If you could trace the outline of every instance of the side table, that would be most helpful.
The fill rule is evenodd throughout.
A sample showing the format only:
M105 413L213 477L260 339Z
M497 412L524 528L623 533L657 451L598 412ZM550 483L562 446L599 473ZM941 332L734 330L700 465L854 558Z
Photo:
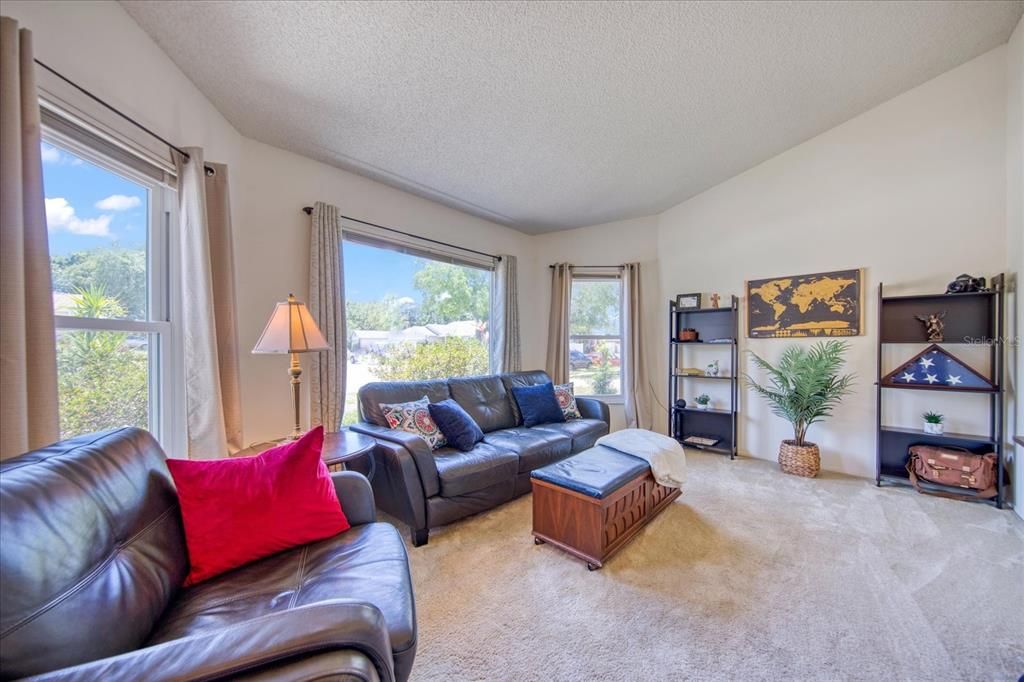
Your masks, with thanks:
M375 471L375 461L371 454L376 443L374 439L366 435L350 431L346 428L338 432L325 434L322 452L322 458L330 471L341 471L347 469L347 463L370 453L367 478L372 481ZM283 440L257 443L237 452L234 456L253 456L273 447L283 444Z

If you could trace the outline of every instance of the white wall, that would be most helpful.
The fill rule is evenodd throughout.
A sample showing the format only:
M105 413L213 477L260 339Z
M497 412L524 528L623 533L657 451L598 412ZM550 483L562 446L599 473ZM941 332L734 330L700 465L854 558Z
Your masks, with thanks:
M864 476L874 476L875 364L877 285L883 281L889 294L942 291L948 281L961 272L990 275L1005 270L1005 48L998 48L663 213L658 220L662 289L659 304L677 292L710 291L740 295L745 310L744 282L749 279L865 267L865 335L851 339L849 366L859 377L855 393L846 399L829 424L813 426L809 436L822 447L823 468ZM884 415L885 422L915 427L924 409L936 409L948 415L950 430L976 432L985 426L983 401L905 393L890 397L896 409ZM792 436L787 424L770 413L766 405L745 392L741 397L740 452L774 460L780 440ZM774 360L790 341L743 339L740 347ZM919 347L906 347L890 353L890 364L910 355Z
M33 31L35 56L176 144L202 146L207 159L229 164L239 318L244 439L251 443L290 432L291 414L286 358L249 355L273 305L291 292L303 297L307 292L309 218L300 209L320 199L340 206L346 214L480 250L517 255L527 266L520 271L521 296L525 303L535 299L538 284L532 275L533 254L528 236L315 161L242 137L116 2L28 2L13 0L4 3L2 11ZM537 341L545 337L546 319L525 309L522 318L524 367L543 366L544 351ZM101 110L93 110L104 121L112 120ZM152 147L152 141L139 136L139 141Z
M1013 287L1007 314L1008 360L1008 409L1006 446L1013 455L1013 487L1016 492L1015 511L1024 519L1024 446L1014 445L1013 436L1024 437L1024 402L1019 395L1024 375L1024 351L1021 347L1021 340L1024 333L1024 303L1020 295L1024 274L1024 18L1015 29L1007 47L1007 91L1006 164L1007 186L1007 270L1012 278Z
M540 359L545 360L548 314L550 307L550 277L549 265L558 262L567 262L577 265L614 265L629 262L639 262L641 266L641 286L645 298L644 329L652 331L646 335L645 352L651 378L665 374L665 350L660 336L656 332L660 313L667 314L665 306L653 305L659 290L659 261L657 251L657 220L654 216L535 236L533 244L536 255L534 280L542 283L535 306L531 304L528 309L537 309L537 317L543 317ZM655 400L665 403L665 399L659 391L650 391L649 401L653 411L653 425L658 431L666 432L667 422L666 413ZM622 403L611 402L612 429L625 428L625 421Z
M889 294L941 291L961 271L989 276L1007 269L1006 172L1006 47L1000 47L656 216L622 224L605 225L541 237L543 262L625 259L638 252L660 273L660 288L647 290L648 338L656 340L650 354L660 365L651 373L660 401L667 393L663 339L669 338L664 304L678 293L698 292L741 296L741 312L746 308L744 285L748 279L864 267L865 334L851 339L848 368L858 375L857 387L827 424L813 426L809 436L821 446L824 469L874 477L877 286L883 281ZM934 408L948 415L950 431L984 432L987 424L985 402L969 395L942 396L905 392L888 397L884 423L917 427L921 412ZM745 391L741 391L740 452L756 457L775 460L780 440L792 436L787 424ZM774 361L788 344L810 342L742 339L741 346ZM887 370L924 346L891 347L884 360ZM981 370L988 370L984 349L968 347L960 352ZM717 400L727 402L726 387L703 388ZM658 242L652 245L646 230L655 227ZM701 367L706 358L693 356L688 364ZM752 369L744 356L740 370Z

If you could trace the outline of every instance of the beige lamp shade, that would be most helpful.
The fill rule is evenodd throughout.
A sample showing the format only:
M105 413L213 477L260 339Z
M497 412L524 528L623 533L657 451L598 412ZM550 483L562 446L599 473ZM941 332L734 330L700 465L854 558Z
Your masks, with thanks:
M252 352L257 353L298 353L329 350L329 345L304 303L297 301L293 295L289 294L288 301L277 303L271 317Z

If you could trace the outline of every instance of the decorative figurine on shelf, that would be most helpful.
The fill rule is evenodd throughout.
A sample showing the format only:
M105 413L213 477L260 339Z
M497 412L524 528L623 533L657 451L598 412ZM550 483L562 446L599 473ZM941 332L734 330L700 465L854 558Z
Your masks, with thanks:
M719 308L720 299L720 295L717 293L712 293L710 297L711 307L714 308Z
M944 324L943 320L947 312L945 310L939 313L934 313L927 315L916 315L915 317L925 325L925 329L928 335L928 342L942 342L944 339Z
M971 293L988 291L986 284L986 279L983 277L974 277L966 274L962 274L948 284L946 294L957 293Z
M704 372L705 376L714 377L718 377L720 372L719 359L707 364Z
M710 396L706 394L701 394L695 398L695 403L697 404L697 408L701 410L705 410L709 409L711 400Z

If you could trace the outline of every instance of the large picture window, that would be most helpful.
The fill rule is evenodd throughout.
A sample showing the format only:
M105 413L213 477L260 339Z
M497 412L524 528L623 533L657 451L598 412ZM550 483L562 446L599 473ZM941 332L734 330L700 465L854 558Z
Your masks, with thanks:
M572 283L570 306L570 328L569 351L570 379L577 395L610 397L621 395L621 364L622 330L621 324L622 296L621 280L617 277L607 276L575 276Z
M76 140L48 130L41 145L57 342L59 415L61 438L124 426L136 426L152 431L157 438L171 430L170 366L174 356L170 320L168 240L169 212L173 193L154 179Z
M372 381L421 380L488 373L488 339L492 271L484 267L432 258L429 254L346 235L343 248L348 358L344 423L351 424L358 420L356 399L359 388Z

